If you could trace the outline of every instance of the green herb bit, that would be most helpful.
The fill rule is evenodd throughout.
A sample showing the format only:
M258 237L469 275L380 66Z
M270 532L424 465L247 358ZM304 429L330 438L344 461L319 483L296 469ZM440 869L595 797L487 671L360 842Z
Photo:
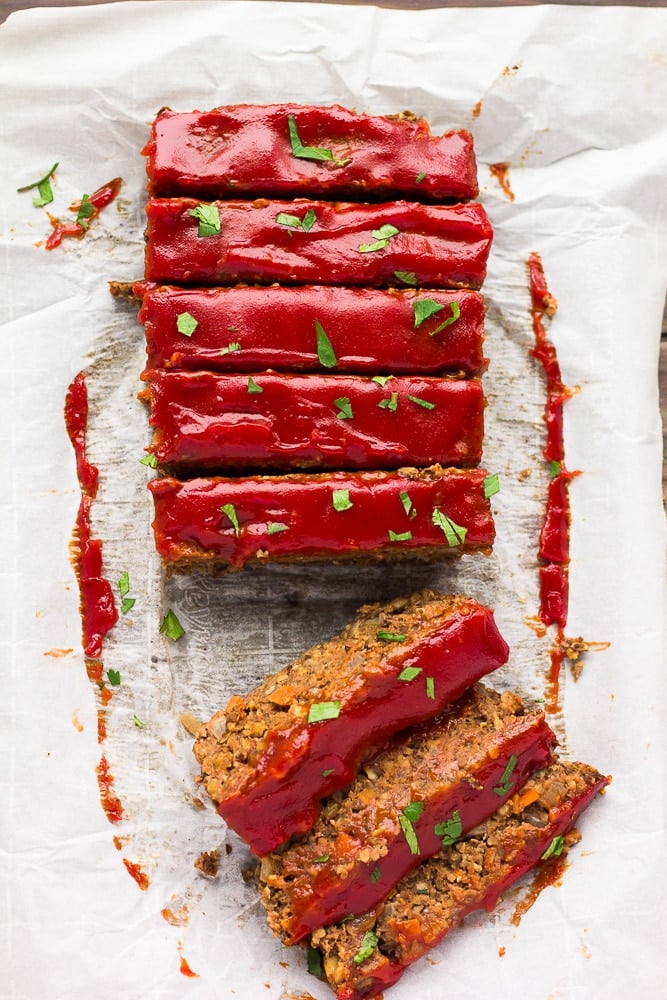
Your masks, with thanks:
M38 196L33 196L32 202L35 207L42 207L52 202L54 198L52 187L50 182L59 164L57 161L46 174L37 181L21 187L17 189L17 193L22 193L37 188L38 192Z
M349 397L340 397L333 401L340 412L336 415L338 419L353 419L353 413L351 403Z
M416 286L417 282L415 272L403 271L395 271L394 275L398 280L404 284L411 286Z
M88 195L84 194L82 197L79 209L75 220L84 230L88 229L89 224L89 220L95 213L95 207L90 200Z
M315 326L317 341L317 351L318 359L324 367L331 368L337 364L337 359L331 343L322 325L318 319L315 319Z
M436 404L433 403L416 396L408 395L408 400L421 407L428 410L432 410L436 408Z
M230 342L226 347L221 349L220 354L225 355L231 353L235 353L241 351L242 349L240 342L236 341L234 342Z
M417 299L413 301L414 322L414 329L419 328L423 322L431 316L439 312L445 308L444 304L439 303L433 299L427 298L422 299Z
M415 183L418 184L422 182L426 177L426 172L422 171L420 171L417 175L415 179Z
M124 615L128 613L134 606L136 602L136 598L126 597L121 600L121 613Z
M499 796L503 796L508 794L513 784L512 774L518 762L518 759L516 755L512 754L502 775L499 784L493 788L494 793Z
M271 535L283 532L289 530L288 525L281 522L267 522L267 534Z
M186 633L175 613L170 608L165 615L159 630L161 634L166 635L170 640L174 641L178 640Z
M306 959L307 969L310 974L320 979L324 979L324 973L322 955L318 949L310 945L306 945Z
M362 244L358 247L359 252L366 253L384 249L388 244L389 240L399 234L400 230L390 224L385 224L377 230L371 232L375 239L374 243Z
M452 846L461 836L462 832L462 824L460 814L458 810L454 810L450 819L435 825L434 830L435 835L442 838L442 847Z
M309 232L312 228L316 220L316 212L311 208L307 210L307 211L301 223L301 227L304 232Z
M119 671L110 668L107 672L107 676L110 686L116 687L120 685L121 681L121 676Z
M339 512L347 510L353 507L353 503L350 499L349 493L349 489L337 489L333 491L332 501L334 509Z
M425 677L426 685L426 693L428 698L435 701L435 682L434 677L430 676Z
M156 468L158 463L157 458L154 454L147 454L139 460L140 464L141 464L154 469Z
M385 376L379 375L371 377L371 381L383 387L387 384L387 382L394 378L394 375Z
M329 768L325 769L321 772L323 777L326 777L333 773L334 773L335 768Z
M393 542L397 542L408 541L412 539L412 532L408 530L404 532L398 533L390 529L389 528L388 533L389 540Z
M422 673L422 668L411 666L406 666L401 672L398 676L398 679L402 681L411 681Z
M381 630L376 633L376 639L391 642L404 642L407 637L405 634L398 633L394 633L390 631Z
M324 855L323 855L313 859L314 863L321 864L322 864L326 863L329 859L330 855L326 854Z
M307 720L309 724L323 721L332 720L338 718L340 714L340 700L331 700L333 701L315 703L311 704L309 710Z
M565 847L565 841L563 835L555 835L545 852L541 856L541 860L548 860L553 857L559 857L562 853Z
M219 235L221 231L221 226L218 206L215 204L207 204L201 203L194 208L189 210L188 214L198 220L198 237L207 237Z
M187 311L177 315L176 325L178 332L187 337L191 337L198 325L198 321Z
M252 376L248 376L247 390L248 394L260 394L264 391L262 387L256 383Z
M314 209L309 208L302 219L298 216L283 212L278 213L275 220L278 224L293 229L300 229L305 232L309 232L312 228L317 218Z
M413 507L412 501L407 491L400 491L399 497L404 510L407 516L413 518L416 516L416 511Z
M459 303L454 300L451 304L451 309L452 315L441 323L441 324L429 333L430 336L434 336L445 328L454 323L460 318L461 312Z
M422 802L412 802L404 808L399 816L399 823L412 854L415 855L419 854L420 849L415 829L413 824L419 819L423 812L424 806Z
M379 940L375 933L369 930L365 932L359 949L353 957L353 962L358 965L362 964L364 961L370 957L376 948Z
M119 594L121 598L126 596L129 592L130 588L129 578L129 574L127 571L123 571L118 581L118 586Z
M556 460L551 460L549 467L550 477L554 478L561 473L561 462Z
M434 508L432 516L432 523L443 531L450 546L454 547L464 543L467 532L467 528L457 524L451 519L442 513L439 508Z
M143 728L145 727L145 723L140 719L138 717L135 713L133 716L133 724L138 728Z
M225 503L218 509L225 514L233 526L236 537L240 537L240 525L235 507L233 503Z
M381 872L380 868L376 865L370 874L370 880L371 884L376 884L381 877Z
M380 401L377 405L381 408L387 409L394 413L397 409L398 405L398 392L393 392L390 398L386 398Z
M485 476L483 483L484 497L488 499L500 491L499 475L496 473Z
M302 143L298 133L297 123L293 115L288 115L288 127L292 153L295 157L319 161L330 161L334 166L341 167L350 162L350 159L340 160L334 158L332 150L326 148L305 146Z

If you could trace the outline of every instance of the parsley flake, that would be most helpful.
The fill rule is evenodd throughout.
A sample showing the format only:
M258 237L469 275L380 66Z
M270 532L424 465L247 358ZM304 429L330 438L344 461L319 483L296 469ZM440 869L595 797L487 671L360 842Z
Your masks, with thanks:
M517 756L513 753L509 759L498 785L493 788L494 793L499 796L503 796L509 793L514 782L511 776L518 762Z
M353 504L349 496L349 489L338 489L333 491L332 500L333 506L336 511L341 512L349 509L353 507Z
M278 213L275 219L277 224L293 229L300 229L305 232L309 232L312 228L316 220L316 212L311 208L306 211L303 220L298 216L283 212Z
M177 315L176 325L178 332L187 337L191 337L198 325L198 321L187 311Z
M433 676L428 676L425 678L426 684L426 694L429 699L435 700L435 680Z
M127 571L124 571L121 575L118 581L118 587L119 595L121 598L121 613L126 614L133 608L136 602L136 598L131 598L127 596L130 590L129 575Z
M412 539L412 532L408 530L404 532L398 533L390 529L389 528L388 533L389 540L393 542L397 542L408 541Z
M267 534L271 535L283 532L289 530L289 526L281 522L267 522Z
M95 207L86 193L82 197L75 222L80 225L85 231L88 227L90 218L95 214Z
M358 965L362 964L364 961L370 957L376 948L379 940L376 934L370 930L365 932L359 949L353 957L353 962Z
M349 397L340 397L333 401L340 412L336 415L338 419L353 419L353 413L351 403Z
M329 859L330 855L326 854L313 859L314 863L321 864L322 864L326 863Z
M377 865L376 865L370 874L370 879L372 885L378 882L381 877L381 871Z
M317 341L317 351L318 359L324 367L331 368L337 364L337 359L331 343L322 325L318 319L315 319L315 326Z
M325 769L321 772L323 777L326 777L333 773L334 773L334 768L329 768Z
M116 687L120 685L121 681L121 676L119 671L110 668L107 672L107 676L110 686Z
M390 410L392 412L396 412L398 405L398 392L393 392L390 398L386 398L380 401L377 405L381 408Z
M401 672L398 676L398 679L402 681L411 681L422 673L422 668L411 666L406 666Z
M314 703L310 705L307 720L309 724L338 718L340 714L340 700L331 700L333 701Z
M454 547L464 543L467 532L467 528L457 524L452 520L441 512L439 508L434 508L432 516L432 523L443 531L450 546Z
M180 639L186 633L175 613L170 608L165 615L159 631L173 641Z
M454 810L450 819L434 825L434 831L435 835L442 838L442 847L452 846L460 837L463 829L460 814L458 810Z
M392 375L386 376L376 375L371 378L371 381L383 387L385 386L387 382L395 377Z
M341 167L350 162L350 159L340 160L334 158L332 150L326 148L306 146L303 145L299 136L297 124L293 115L288 115L288 129L292 153L295 157L319 161L330 161L334 166Z
M248 394L260 394L264 391L262 387L256 383L252 376L248 376L247 390Z
M421 407L428 410L432 410L436 408L436 404L415 396L407 395L408 400Z
M415 179L415 183L418 184L422 182L426 177L426 172L422 171L420 171L417 175Z
M560 461L555 460L551 460L549 466L550 477L554 478L560 474L561 470L561 465Z
M439 303L431 298L426 298L422 299L417 299L413 301L414 322L414 328L417 329L425 320L439 312L445 308L444 304Z
M144 465L151 468L156 468L158 463L156 455L152 454L147 454L139 460L140 464Z
M430 336L434 336L445 328L454 323L460 318L461 312L459 303L456 301L451 302L451 309L452 315L441 323L441 324L429 333Z
M397 279L404 284L411 286L416 286L417 282L415 272L403 271L395 271L394 274Z
M307 969L310 974L320 979L324 979L324 972L321 952L316 948L310 945L307 945L306 950L306 957Z
M57 161L46 174L37 181L21 187L17 189L17 193L22 193L37 188L38 192L38 196L33 196L32 202L35 207L43 207L53 201L54 197L51 184L51 180L59 164Z
M194 208L189 210L187 214L198 220L198 237L207 237L219 235L221 231L221 226L218 206L215 204L207 204L201 203Z
M121 601L121 612L123 615L128 613L134 606L136 602L135 598L124 597Z
M225 347L221 349L220 354L225 355L231 353L235 353L241 351L242 349L240 342L236 341L235 342L231 342Z
M399 495L400 500L404 510L407 516L413 518L416 516L416 511L413 507L412 501L407 491L401 491Z
M500 491L499 477L497 473L488 475L484 478L483 483L484 497L487 499L496 494Z
M419 819L423 812L424 808L423 802L416 801L411 803L403 809L399 816L399 822L409 848L411 853L415 855L419 854L420 849L415 829L413 824Z
M555 835L546 850L541 856L541 860L547 860L553 857L559 857L563 852L565 845L565 841L563 835Z
M225 503L218 509L225 514L233 526L236 537L240 537L240 526L236 510L233 503Z
M138 728L143 728L145 727L145 723L140 719L138 717L135 713L133 716L133 724Z
M391 224L384 224L380 229L372 231L372 235L375 237L375 241L371 243L362 244L358 247L358 251L363 253L372 252L383 249L388 245L389 240L399 234L401 231Z
M407 637L405 634L399 633L394 633L389 631L381 630L376 633L376 638L380 640L392 642L404 642Z

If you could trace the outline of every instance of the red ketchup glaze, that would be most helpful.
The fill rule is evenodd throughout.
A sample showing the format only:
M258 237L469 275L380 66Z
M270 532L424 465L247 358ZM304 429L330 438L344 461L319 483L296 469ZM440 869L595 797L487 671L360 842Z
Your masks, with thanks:
M282 558L343 558L362 554L390 556L394 553L419 555L421 550L435 548L445 556L479 549L489 551L496 535L488 498L484 497L485 470L434 469L391 472L342 473L231 478L194 479L182 482L171 478L154 479L147 484L155 502L154 530L157 550L168 563L190 558L240 567L252 560L270 561ZM452 544L433 518L440 519L440 514L467 530L464 541ZM334 509L334 491L348 491L336 496L352 504L347 510ZM400 494L406 492L417 515L413 517L406 513ZM231 503L238 521L238 530L221 507ZM269 534L268 524L286 525L286 529ZM411 537L397 540L390 538L389 531Z
M200 196L242 196L247 194L297 196L304 191L333 199L342 195L383 198L399 193L408 197L463 200L477 196L478 188L472 136L467 131L454 131L433 137L425 119L394 119L355 113L339 106L319 107L294 104L255 106L246 104L218 108L207 112L176 113L166 108L157 115L146 149L148 183L150 194L171 195L188 193ZM315 160L293 155L288 116L294 117L298 138L304 146L329 149L333 160Z
M444 817L459 811L463 835L485 820L512 794L525 783L531 772L550 763L555 738L541 714L504 738L496 757L489 755L474 768L475 784L469 779L454 779L447 789L423 801L423 813L413 825L419 852L413 854L405 836L387 841L388 851L377 865L382 874L374 883L369 877L369 864L360 861L342 885L336 869L338 859L333 855L319 865L307 895L290 896L292 916L287 926L291 934L289 944L295 943L317 928L336 922L349 915L363 914L377 906L397 883L422 861L442 851L442 837L436 834L434 828ZM512 759L514 763L506 793L493 790L502 788L501 782Z
M338 375L292 375L267 372L248 375L156 371L148 373L151 410L150 424L156 430L150 449L160 464L183 470L228 469L390 469L408 465L477 465L481 459L484 428L484 395L480 381L398 376L381 385L367 377Z
M98 215L102 209L112 202L119 193L122 183L121 178L116 178L95 191L87 200L92 206L92 210L82 223L75 220L67 223L62 223L57 219L50 217L53 231L46 242L46 249L51 250L60 245L64 237L75 237L79 239L83 238L88 232L90 221ZM70 206L70 210L78 214L81 207L81 201L75 201Z
M455 291L376 289L319 286L287 287L280 286L189 289L138 284L135 291L143 300L139 315L147 339L147 369L164 368L251 372L265 369L366 374L435 374L448 373L481 374L488 364L483 354L484 306L481 294L466 290ZM316 321L321 325L331 343L336 362L330 369L318 360ZM415 328L414 301L430 298L444 307ZM177 331L177 316L187 312L198 322L194 333L188 337ZM444 321L453 319L453 303L460 311L459 318L435 332ZM230 343L241 348L229 350Z
M300 199L293 201L226 201L216 203L220 222L219 234L199 237L199 220L190 213L202 204L193 198L151 199L147 205L145 276L149 281L200 284L231 284L239 281L378 286L397 285L396 271L413 272L417 286L478 288L484 280L493 231L483 206L476 203L448 206L399 201L379 205L325 202ZM281 212L303 219L310 210L315 213L316 220L308 232L279 224L275 219ZM394 227L400 231L374 250L364 253L358 249L378 242L376 235L384 225Z
M384 657L384 670L367 674L363 684L342 695L339 718L313 724L300 720L289 729L266 734L266 748L258 762L256 772L241 792L229 796L219 804L218 810L229 826L251 846L252 852L260 856L274 850L291 835L308 832L320 812L320 800L353 782L360 761L371 745L377 746L396 731L433 716L462 695L471 685L507 662L509 651L489 609L472 600L466 609L454 612L446 622L419 642L391 645ZM418 680L409 683L398 678L404 668L416 665L422 670ZM428 676L433 678L432 699L423 680Z
M609 782L609 778L603 778L574 797L570 797L550 810L548 825L542 828L534 827L522 840L520 845L502 844L505 862L510 866L506 875L489 889L480 892L479 897L460 909L456 916L462 921L472 913L481 910L491 911L505 892L539 863L555 837L565 835L602 788ZM405 924L392 922L392 935L397 941L404 960L400 962L391 957L379 956L361 988L344 987L336 993L337 1000L360 1000L376 996L399 980L410 965L422 957L443 940L451 928L436 934L426 934L417 919ZM540 872L551 872L554 862L540 866ZM558 867L560 859L555 859Z
M98 478L98 469L89 463L86 456L86 432L88 412L88 398L84 372L79 372L68 389L65 402L65 424L76 456L77 474L82 495L75 526L75 563L80 593L83 649L86 656L96 658L101 655L103 637L117 621L118 615L110 582L102 576L102 541L90 537L90 509L97 492Z

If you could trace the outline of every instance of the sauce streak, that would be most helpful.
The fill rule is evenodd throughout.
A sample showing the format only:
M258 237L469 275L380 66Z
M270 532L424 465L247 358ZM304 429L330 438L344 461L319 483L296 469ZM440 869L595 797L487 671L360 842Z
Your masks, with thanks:
M100 800L108 820L112 823L120 822L123 818L123 809L122 804L112 791L112 786L114 782L106 757L103 754L96 768L98 782L100 793Z
M57 218L49 215L53 231L47 240L45 245L47 250L51 250L60 245L64 237L74 237L80 239L88 232L90 221L97 216L104 207L114 200L120 190L122 182L121 178L115 178L98 189L91 196L86 196L86 205L91 206L82 222L75 220L63 223ZM70 205L70 211L79 213L82 206L82 200L77 200Z
M560 885L567 866L567 856L563 855L547 864L537 872L526 896L517 903L511 918L511 922L514 926L518 926L522 917L534 904L543 890L548 887Z
M490 173L497 179L503 192L511 201L515 201L515 196L510 186L509 175L509 162L498 162L500 163L490 164L489 167Z
M150 882L149 878L139 865L123 857L123 863L128 872L134 879L141 890L145 891L149 888Z

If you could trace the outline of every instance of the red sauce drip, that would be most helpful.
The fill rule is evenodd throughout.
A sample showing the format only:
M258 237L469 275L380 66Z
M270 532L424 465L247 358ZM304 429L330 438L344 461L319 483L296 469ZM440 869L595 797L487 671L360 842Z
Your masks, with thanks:
M115 178L98 189L87 198L87 204L92 205L92 210L82 223L75 220L69 222L61 223L59 219L49 216L53 231L47 240L45 245L47 250L51 250L60 245L64 237L74 237L80 239L84 237L88 231L90 222L94 218L100 213L101 209L113 201L119 192L122 182L121 178ZM82 203L80 199L70 204L70 211L78 213Z
M123 863L129 873L142 891L146 891L149 888L150 882L149 878L139 865L123 857Z
M498 181L502 190L511 201L515 201L515 196L510 186L509 177L509 163L505 162L494 163L489 165L490 172Z
M553 860L538 871L533 880L526 897L517 904L510 921L514 926L518 926L521 919L537 900L543 890L550 886L560 885L567 865L567 856L565 855Z
M106 758L103 754L96 768L98 783L100 791L100 799L109 822L115 823L120 822L123 818L123 808L119 799L113 794L112 787L114 780L113 776L110 771L109 765Z
M185 957L181 955L180 958L180 963L179 970L181 973L183 975L190 978L199 978L199 974L193 971L190 967Z

